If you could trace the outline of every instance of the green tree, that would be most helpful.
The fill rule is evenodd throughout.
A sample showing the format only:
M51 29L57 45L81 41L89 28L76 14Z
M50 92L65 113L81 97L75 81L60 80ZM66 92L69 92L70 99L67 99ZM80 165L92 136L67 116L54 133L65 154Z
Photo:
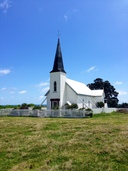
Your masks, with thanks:
M20 107L20 109L28 109L28 107L29 107L27 103L23 103Z
M118 101L118 97L117 99L119 93L115 90L114 86L111 85L109 81L103 81L103 79L99 78L98 78L94 80L94 83L91 83L87 85L91 90L93 90L104 89L105 97L105 99L103 100L107 101L108 107L117 107L119 99Z
M96 105L99 109L100 108L104 107L104 103L101 101L102 102L97 102Z
M128 103L121 103L123 104L119 104L118 107L119 108L128 108Z

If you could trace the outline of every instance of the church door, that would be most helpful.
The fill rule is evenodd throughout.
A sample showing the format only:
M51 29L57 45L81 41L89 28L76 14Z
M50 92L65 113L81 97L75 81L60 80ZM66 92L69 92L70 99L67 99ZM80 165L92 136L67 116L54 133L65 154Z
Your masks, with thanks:
M51 99L51 109L58 109L59 107L59 103L60 99Z

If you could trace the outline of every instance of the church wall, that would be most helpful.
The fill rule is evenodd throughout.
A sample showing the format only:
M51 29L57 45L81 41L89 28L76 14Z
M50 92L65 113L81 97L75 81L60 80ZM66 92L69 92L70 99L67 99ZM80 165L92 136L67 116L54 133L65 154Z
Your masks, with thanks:
M102 102L100 101L104 102L104 98L101 96L96 96L98 97L94 97L94 98L96 102Z
M79 108L92 108L93 106L92 97L90 96L82 95L78 95L77 102Z
M65 88L66 95L66 99L65 104L68 100L70 103L77 103L77 96L75 92L67 85L66 86L66 90Z
M62 72L53 72L55 73L50 73L50 91L49 102L50 104L47 105L50 106L49 108L51 108L51 102L50 99L60 99L59 104L59 106L57 107L61 108L62 108L62 107L65 103L65 88L66 74ZM56 82L56 91L54 91L54 82Z
M65 94L66 96L65 92L66 80L66 74L65 73L61 73L60 76L60 108L62 108L65 104Z
M60 81L60 75L59 77L60 73L58 72L54 72L56 73L50 73L50 98L60 98L60 87L59 89ZM58 90L54 91L54 84L55 80L57 84L57 89Z

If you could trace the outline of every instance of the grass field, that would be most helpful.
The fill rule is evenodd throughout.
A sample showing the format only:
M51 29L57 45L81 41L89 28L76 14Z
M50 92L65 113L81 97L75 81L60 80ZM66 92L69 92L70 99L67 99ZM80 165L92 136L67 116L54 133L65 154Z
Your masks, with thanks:
M59 118L49 118L15 117L0 117L0 171L30 171L28 170L37 171L127 171L128 169L128 114L112 113L114 114L106 114L96 115L92 118L75 119Z

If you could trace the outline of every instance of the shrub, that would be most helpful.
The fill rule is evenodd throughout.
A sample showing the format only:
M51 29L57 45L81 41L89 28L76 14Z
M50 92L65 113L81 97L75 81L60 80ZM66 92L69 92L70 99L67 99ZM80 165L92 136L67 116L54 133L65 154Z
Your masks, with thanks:
M36 109L41 110L41 106L37 105L38 106L34 106L33 109L34 111Z
M100 108L104 107L104 103L101 101L102 102L97 102L96 105L99 109Z
M116 111L118 112L116 113L121 113L128 114L128 110L124 109L120 109Z
M72 105L66 104L66 108L69 109L78 109L78 105L75 103L70 104Z
M88 108L86 109L85 110L85 117L92 117L93 116L93 112L92 109Z

